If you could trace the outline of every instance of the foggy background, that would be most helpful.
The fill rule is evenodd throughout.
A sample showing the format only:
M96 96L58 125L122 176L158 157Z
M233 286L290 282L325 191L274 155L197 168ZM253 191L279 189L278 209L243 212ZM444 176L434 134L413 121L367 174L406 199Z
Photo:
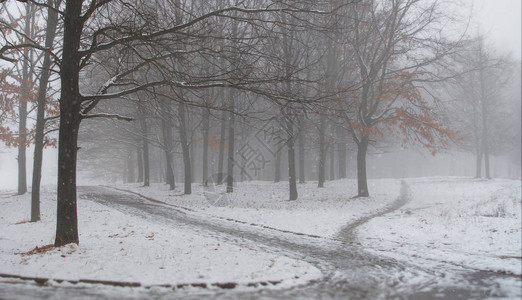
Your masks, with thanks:
M456 149L439 153L433 156L428 152L421 149L402 149L398 147L389 148L382 151L370 147L367 160L368 168L368 178L393 178L448 175L455 176L475 176L475 158L474 154ZM481 30L487 38L487 43L492 44L500 54L511 54L520 67L521 53L521 0L501 0L497 1L481 0L474 0L469 3L473 7L466 7L473 12L472 25L468 30L472 32ZM513 141L519 147L511 153L499 156L491 155L491 169L493 177L499 177L520 178L520 143L520 135L517 141ZM0 148L0 189L15 189L17 185L16 169L17 171L16 148L8 148L1 143ZM57 170L57 149L49 148L44 150L42 184L56 184ZM78 184L108 179L100 177L100 173L91 173L89 158L84 158L81 149L79 153ZM307 158L307 180L317 180L317 174L315 169L317 156L311 148ZM347 160L347 178L356 178L356 149L349 149ZM272 180L273 176L273 161L264 168L255 179ZM514 100L520 108L520 78L516 78L511 93ZM182 163L180 155L174 155L175 170L178 182L182 177ZM193 155L195 173L194 178L196 182L202 182L198 175L199 169L198 150ZM32 173L32 156L34 149L32 145L27 152L27 175ZM286 178L286 161L284 157L287 151L283 151L281 178ZM116 181L122 181L121 177L114 173L107 176ZM326 168L326 178L329 179L330 166L327 157ZM218 168L212 165L212 159L215 155L211 154L209 170ZM155 181L159 180L160 175L151 174L151 179Z

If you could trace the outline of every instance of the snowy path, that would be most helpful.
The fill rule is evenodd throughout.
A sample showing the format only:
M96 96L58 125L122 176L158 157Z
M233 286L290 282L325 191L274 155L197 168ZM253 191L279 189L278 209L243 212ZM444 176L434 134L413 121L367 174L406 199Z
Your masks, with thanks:
M389 278L391 282L387 282L386 273L404 272L404 267L391 261L382 260L374 256L368 255L360 251L357 246L326 238L315 238L259 228L220 220L203 219L199 216L184 212L170 206L154 203L138 196L126 194L108 189L95 187L87 187L82 189L83 199L90 199L119 210L152 221L161 223L167 226L181 226L193 230L195 234L210 236L225 241L234 243L246 248L256 248L268 252L288 256L295 259L301 259L313 264L321 270L326 277L322 280L306 286L283 291L266 291L262 294L271 297L306 296L317 297L321 295L342 296L348 296L356 298L374 298L397 288L396 278Z
M214 238L250 249L255 249L308 262L320 269L324 276L322 279L305 285L282 289L211 291L212 296L226 299L291 298L330 298L341 299L352 298L356 299L365 298L369 299L382 298L403 297L415 299L425 299L441 297L456 298L480 298L490 295L496 291L495 278L502 275L489 272L477 272L447 263L441 263L438 268L428 269L369 253L368 248L359 245L353 231L370 219L395 211L408 202L408 186L403 182L400 196L388 207L345 226L335 239L306 236L226 221L221 219L205 218L191 212L157 202L148 200L140 196L102 187L83 187L79 189L80 198L97 202L127 214L135 216L160 225L186 229L197 235ZM44 288L52 299L60 294L65 297L92 296L111 296L107 293L97 294L94 288L73 289L65 287L51 287L27 289L20 286L9 286L11 290L30 296L31 290L40 297ZM156 292L149 294L144 290L138 297L169 298L187 298L187 294L177 294L178 292ZM201 291L196 291L192 294L196 299ZM6 288L0 285L0 289Z

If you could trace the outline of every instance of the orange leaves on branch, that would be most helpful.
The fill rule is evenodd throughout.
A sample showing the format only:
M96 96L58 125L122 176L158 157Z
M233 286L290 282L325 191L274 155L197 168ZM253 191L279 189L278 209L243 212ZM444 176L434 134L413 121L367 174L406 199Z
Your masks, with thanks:
M19 113L18 109L21 102L26 102L28 105L28 111L32 111L36 112L35 108L37 100L38 89L36 81L29 81L25 82L18 76L14 75L8 70L4 69L0 69L0 141L9 147L17 147L24 141L17 131L11 128L18 127L17 124L19 117ZM48 99L45 113L47 117L55 116L59 115L59 105L57 101L51 101ZM34 139L35 132L35 128L27 128L25 134L26 146L30 145ZM46 137L46 147L52 146L56 146L56 138ZM45 125L47 131L57 126L57 122L49 122ZM31 122L27 125L31 126Z
M455 133L444 125L437 112L427 100L423 98L418 88L414 83L414 79L422 75L406 71L402 71L389 78L373 84L370 89L372 91L368 99L360 99L361 95L355 96L353 102L359 114L359 119L352 121L352 127L362 136L376 135L381 137L388 136L396 138L402 141L403 145L419 144L428 149L434 154L441 149L449 146L449 142L456 139ZM361 124L362 121L369 124Z

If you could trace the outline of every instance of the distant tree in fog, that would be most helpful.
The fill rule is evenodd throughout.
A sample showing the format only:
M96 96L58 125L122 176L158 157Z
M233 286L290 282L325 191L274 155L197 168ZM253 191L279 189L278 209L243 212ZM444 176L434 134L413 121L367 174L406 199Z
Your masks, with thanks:
M514 99L509 99L507 95L514 94L508 89L512 86L513 80L514 62L507 57L498 55L492 48L487 46L485 36L479 36L470 42L466 49L457 55L456 60L457 70L462 73L449 82L455 98L454 111L450 113L454 122L463 137L461 144L464 148L474 152L476 156L476 170L475 175L478 179L483 173L482 169L483 165L485 178L491 178L490 159L491 155L506 153L514 147L518 138L516 127L516 120L521 117L513 109L513 103L520 103Z
M437 98L423 91L429 88L426 82L441 80L438 73L430 70L443 63L444 57L455 50L453 45L445 41L440 32L440 23L445 17L438 5L437 1L427 3L415 0L399 0L397 1L366 1L356 5L349 16L353 21L352 25L353 32L349 38L349 49L353 51L353 64L357 77L358 89L343 100L352 103L353 111L346 111L345 116L348 128L354 141L357 145L357 161L358 197L369 197L366 168L366 153L373 142L372 136L395 136L406 144L418 143L434 151L454 135L442 122L437 107Z

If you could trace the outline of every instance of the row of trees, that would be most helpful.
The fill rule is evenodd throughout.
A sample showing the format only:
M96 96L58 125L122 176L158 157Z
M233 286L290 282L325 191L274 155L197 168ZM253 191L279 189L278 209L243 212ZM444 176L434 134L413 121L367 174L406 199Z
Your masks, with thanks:
M160 161L162 178L174 190L176 180L173 156L180 152L183 163L184 194L190 194L197 173L204 185L211 179L220 183L226 180L227 192L234 192L234 179L249 179L271 160L276 181L281 180L281 165L288 166L289 200L298 199L297 181L305 181L305 171L315 165L319 188L325 184L327 159L333 172L337 155L338 177L345 178L347 150L352 147L357 153L358 196L369 197L366 170L366 156L369 148L396 139L405 144L419 144L434 152L459 139L443 100L451 92L466 90L466 74L478 74L481 79L494 63L470 69L453 67L464 49L476 53L463 38L453 41L444 36L442 28L454 21L439 1L402 0L382 1L303 0L273 1L239 0L189 1L92 0L88 1L30 0L23 5L6 2L2 7L2 38L5 44L0 49L0 59L10 63L4 72L2 93L2 106L6 108L0 119L5 140L19 148L20 175L25 172L25 147L28 143L25 117L30 111L26 105L33 102L36 110L32 221L39 220L38 197L43 146L53 144L45 135L59 119L58 198L56 246L78 242L76 199L76 175L78 148L81 157L101 160L123 156L126 180L150 183L152 159ZM11 133L4 115L18 120L19 130ZM490 130L483 126L480 142L489 146L487 135ZM217 159L217 178L212 178L209 167ZM194 172L196 153L201 159L201 172ZM54 90L58 95L59 115L52 101ZM481 104L495 97L482 91ZM480 150L487 159L490 147L484 146ZM317 153L317 164L305 163ZM200 138L202 150L194 149ZM20 186L25 185L25 178L20 177ZM474 89L476 80L469 77ZM79 126L88 118L87 126ZM480 111L489 109L485 103Z

